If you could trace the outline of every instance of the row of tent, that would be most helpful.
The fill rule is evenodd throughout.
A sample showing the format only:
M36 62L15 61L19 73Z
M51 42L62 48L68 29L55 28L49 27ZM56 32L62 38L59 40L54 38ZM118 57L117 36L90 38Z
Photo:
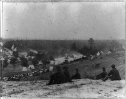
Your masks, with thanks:
M85 56L80 54L76 54L68 55L67 54L63 57L54 58L56 59L49 62L52 64L56 64L55 65L63 64L61 63L65 62L66 59L68 62L69 63L76 60L81 58Z
M111 54L111 51L106 52L106 53L102 51L98 51L96 55L98 56L103 55L107 55Z

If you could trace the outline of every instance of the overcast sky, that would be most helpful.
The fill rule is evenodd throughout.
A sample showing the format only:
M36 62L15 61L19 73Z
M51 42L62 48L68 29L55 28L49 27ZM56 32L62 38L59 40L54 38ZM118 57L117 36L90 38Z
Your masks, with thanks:
M125 3L121 2L71 2L73 3L67 2L61 3L55 2L57 3L50 3L45 2L41 3L3 3L3 38L17 38L32 39L55 39L53 40L60 39L79 39L83 40L91 38L91 37L95 39L124 39L125 37Z

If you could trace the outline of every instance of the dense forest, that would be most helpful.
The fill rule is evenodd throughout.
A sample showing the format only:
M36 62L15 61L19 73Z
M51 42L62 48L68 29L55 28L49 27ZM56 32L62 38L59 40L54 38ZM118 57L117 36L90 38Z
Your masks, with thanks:
M14 45L18 50L19 51L24 51L28 52L31 49L38 51L40 51L50 57L53 56L53 57L62 56L66 54L79 53L84 54L82 55L89 54L95 54L99 51L114 51L115 49L118 50L125 50L122 48L122 44L119 41L115 40L95 40L92 38L88 39L90 40L17 40L19 39L15 40L6 40L3 46L5 48L11 49L12 45Z

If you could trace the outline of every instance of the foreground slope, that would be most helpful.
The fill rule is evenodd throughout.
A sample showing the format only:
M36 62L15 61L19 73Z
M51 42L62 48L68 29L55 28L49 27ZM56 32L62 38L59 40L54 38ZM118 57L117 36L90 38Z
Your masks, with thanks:
M117 81L113 81L107 80L109 81L104 82L100 80L80 79L82 80L77 80L71 83L68 83L56 85L52 85L48 86L46 85L47 81L42 81L44 80L38 81L35 83L27 81L17 82L2 82L3 90L2 94L3 98L7 97L18 98L97 98L102 99L100 98L107 99L105 98L120 99L125 99L125 88L126 88L125 84L125 80Z

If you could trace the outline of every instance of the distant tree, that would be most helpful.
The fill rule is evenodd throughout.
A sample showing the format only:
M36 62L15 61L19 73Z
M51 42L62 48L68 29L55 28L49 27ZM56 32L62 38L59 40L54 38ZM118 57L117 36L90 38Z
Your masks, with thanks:
M89 46L90 44L90 49L92 49L93 45L94 44L95 44L93 37L92 39L91 37L88 41Z
M21 59L21 65L25 67L29 66L28 65L28 60L24 57L19 58Z
M17 51L13 51L13 56L18 57L19 52Z
M38 52L36 55L36 58L39 60L43 59L42 58L42 53Z
M4 47L10 49L11 49L11 48L13 44L13 42L11 41L6 41L3 46Z
M77 51L77 48L76 43L73 43L71 46L71 50Z
M98 49L94 48L90 51L91 56L92 55L96 55L98 51Z
M49 60L54 60L54 58L55 57L51 56L50 55Z
M88 55L89 53L89 48L88 47L84 45L79 51L80 53L84 55Z
M46 54L41 52L42 51L38 51L38 53L36 55L37 60L40 60L38 61L43 60L47 60L48 59Z
M51 62L47 60L42 60L42 61L45 66Z
M118 41L114 40L113 39L110 43L110 47L108 47L112 50L110 51L115 51L115 49L120 47L120 45Z
M33 65L36 66L34 65L38 64L38 60L35 56L32 60Z

